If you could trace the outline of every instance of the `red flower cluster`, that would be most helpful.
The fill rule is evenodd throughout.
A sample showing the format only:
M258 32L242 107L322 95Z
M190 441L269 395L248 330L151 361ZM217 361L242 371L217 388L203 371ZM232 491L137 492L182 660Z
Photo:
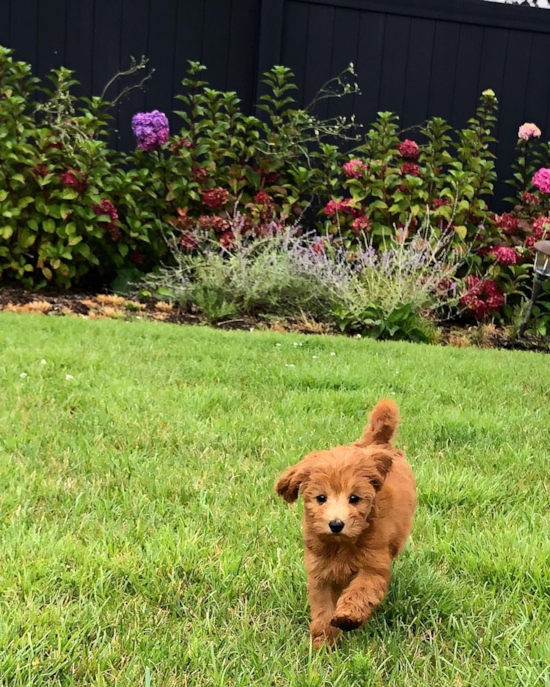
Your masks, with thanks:
M540 198L539 197L536 193L524 192L521 197L523 203L527 205L536 205L540 202Z
M46 165L44 164L38 164L33 170L33 172L36 176L45 177L49 172Z
M361 209L351 206L352 200L348 199L342 201L338 201L330 200L325 207L324 211L327 216L334 216L338 212L348 215L357 219L362 213Z
M404 175L409 175L419 177L421 176L421 172L420 168L417 164L408 162L403 164L401 168L401 173Z
M354 232L358 235L362 233L367 232L371 229L370 221L367 215L361 215L353 221L352 228Z
M111 201L103 199L100 205L93 205L92 208L96 215L106 215L110 218L110 222L107 223L107 228L113 240L116 241L121 238L122 233L116 222L118 219L118 211Z
M171 144L170 149L172 153L176 153L179 150L183 148L188 148L192 146L192 142L188 140L183 137L179 137Z
M57 141L52 141L46 145L44 150L47 151L51 149L62 149L63 147L61 142Z
M494 216L494 222L497 227L502 229L505 234L510 235L517 233L518 229L518 219L511 213L502 213L504 214Z
M181 237L179 242L181 247L185 250L191 251L198 247L199 241L197 237L194 232L190 231L186 231Z
M533 224L532 229L532 233L525 241L525 246L528 248L532 248L535 243L540 240L546 239L550 237L550 217L539 217Z
M353 159L348 162L344 164L342 168L346 177L351 178L361 178L364 172L367 168L365 164L361 160L357 159Z
M228 202L229 196L229 192L221 187L210 189L202 192L202 199L205 205L212 208L216 208L224 205Z
M433 202L433 209L436 210L440 207L444 206L448 206L451 204L449 199L445 198L441 198L439 199L435 199Z
M412 140L406 139L398 146L398 150L400 154L403 158L411 160L415 160L419 158L420 150L418 144Z
M461 305L468 311L472 313L476 319L481 320L487 318L491 313L496 311L504 304L505 300L504 294L499 290L495 281L490 279L483 280L476 276L468 276L465 281L468 287L468 291L460 300Z
M230 250L235 247L236 243L235 234L231 231L227 231L220 236L220 244L225 250Z
M197 183L202 184L206 182L210 177L208 170L204 168L194 168L192 173L194 179Z
M68 187L73 188L80 194L84 193L88 186L87 175L83 174L77 170L69 170L61 173L60 178L62 184Z
M274 201L272 197L268 193L264 191L259 191L254 197L254 202L255 204L270 208L274 206Z
M216 232L221 234L225 232L229 229L230 223L225 219L221 217L215 216L210 216L204 215L199 217L198 221L202 229L208 230L212 230Z
M507 266L514 265L519 262L520 257L516 249L511 247L501 246L492 249L488 252L494 257L497 264Z

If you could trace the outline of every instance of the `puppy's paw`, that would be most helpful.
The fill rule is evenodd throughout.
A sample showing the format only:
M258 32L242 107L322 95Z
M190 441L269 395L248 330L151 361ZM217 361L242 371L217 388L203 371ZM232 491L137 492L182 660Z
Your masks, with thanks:
M363 625L363 620L357 617L343 613L336 613L331 620L331 625L336 628L338 628L345 632L352 631L357 629Z

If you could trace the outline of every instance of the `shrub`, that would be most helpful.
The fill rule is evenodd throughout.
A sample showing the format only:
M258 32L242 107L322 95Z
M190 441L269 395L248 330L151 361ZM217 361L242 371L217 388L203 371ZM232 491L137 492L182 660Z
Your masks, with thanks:
M342 247L335 246L325 237L303 234L297 227L282 229L276 224L264 238L249 243L241 233L243 217L236 214L231 229L234 239L229 249L216 250L213 246L193 255L181 250L181 235L173 234L167 239L177 267L166 267L147 278L146 285L158 295L173 298L186 308L197 307L211 320L247 315L278 315L290 317L302 314L339 328L346 333L359 333L377 338L400 338L418 341L429 341L434 331L431 321L458 304L460 296L456 274L464 259L463 253L454 249L448 238L442 238L426 223L412 239L390 240L380 256L370 243L352 256Z
M70 92L75 83L69 70L61 69L51 73L52 90L41 87L26 64L13 61L10 50L0 49L0 245L0 275L19 280L26 286L40 288L50 282L67 288L92 270L101 273L111 272L129 263L134 251L146 251L151 239L154 215L144 218L132 197L140 171L124 171L120 156L109 150L106 141L108 130L107 104L99 98L77 100ZM35 96L46 101L33 106Z

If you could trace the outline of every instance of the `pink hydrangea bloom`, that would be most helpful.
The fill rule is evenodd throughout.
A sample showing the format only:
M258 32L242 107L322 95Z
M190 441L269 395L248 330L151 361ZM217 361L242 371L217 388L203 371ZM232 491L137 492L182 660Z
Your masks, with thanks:
M533 185L537 188L544 193L550 193L550 168L540 168L534 175L532 181Z
M415 160L419 157L420 150L418 144L414 141L406 139L398 146L398 150L401 156L406 159Z
M515 248L503 246L499 246L490 250L490 254L494 257L497 264L502 265L514 265L518 263L519 259L519 255Z
M407 175L419 177L421 176L421 170L419 166L413 163L408 162L403 164L401 168L401 172L403 175Z
M526 141L532 138L539 138L541 135L541 131L538 126L533 123L525 123L519 127L518 134L518 138L522 140Z
M349 178L362 178L363 173L366 169L366 165L362 161L358 159L353 159L343 165L343 170L345 175Z

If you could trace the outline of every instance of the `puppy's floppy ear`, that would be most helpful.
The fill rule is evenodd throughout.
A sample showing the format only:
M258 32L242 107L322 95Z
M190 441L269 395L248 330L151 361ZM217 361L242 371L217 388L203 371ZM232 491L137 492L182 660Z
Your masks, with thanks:
M379 491L384 483L393 463L393 457L391 451L376 448L371 451L369 456L372 467L371 474L369 478L375 490Z
M278 495L283 498L286 502L291 503L297 500L302 483L309 477L311 470L316 460L316 454L310 454L301 461L287 469L281 476L275 485L275 489Z

